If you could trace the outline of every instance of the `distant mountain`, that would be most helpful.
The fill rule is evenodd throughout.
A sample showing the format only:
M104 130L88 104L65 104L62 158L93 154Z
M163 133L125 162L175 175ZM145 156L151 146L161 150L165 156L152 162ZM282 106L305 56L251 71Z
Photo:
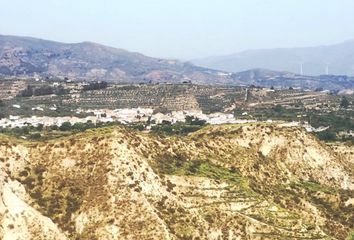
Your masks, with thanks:
M214 71L175 60L170 60L160 59L144 56L144 55L89 42L85 42L73 44L69 44L50 41L26 37L6 36L0 35L0 76L31 76L38 75L43 76L66 77L77 80L104 80L114 82L169 82L176 83L186 81L191 81L195 83L224 83L230 81L225 74L220 74L219 71Z
M163 82L172 83L191 82L197 84L247 85L270 86L286 88L291 87L298 87L310 89L321 88L332 90L336 89L340 90L354 88L354 79L344 76L322 76L318 77L304 76L284 71L274 71L257 68L237 73L233 73L196 66L191 63L174 60L153 58L136 53L110 47L90 42L86 42L70 44L25 37L7 36L0 35L0 77L28 77L39 76L51 78L68 78L74 80L84 80L91 81L98 80L119 83ZM273 58L269 55L269 59L256 57L257 65L266 65L271 63ZM235 58L239 62L235 66L243 64L247 70L247 62L241 58ZM333 55L345 55L345 50L336 52L333 50ZM257 55L254 52L240 54L246 56ZM278 58L274 57L274 61L281 63L281 53ZM305 74L308 65L304 62ZM230 56L228 64L233 63ZM219 65L213 66L222 69ZM268 69L274 69L270 65ZM272 52L270 49L265 52Z
M354 88L354 77L350 77L343 75L330 75L310 76L306 76L284 71L274 71L263 69L253 69L241 72L232 74L231 76L234 82L243 83L248 83L248 85L252 85L268 87L288 88L290 87L306 89L318 89L320 88L330 90L337 90L350 89Z
M303 67L303 74L313 76L322 75L327 73L327 66L328 68L329 74L354 76L354 40L339 44L326 46L299 48L283 48L273 49L251 50L238 53L226 56L211 57L190 61L199 66L222 70L224 71L237 72L244 71L249 69L258 68L270 69L278 71L286 71L290 72L301 73L301 64Z

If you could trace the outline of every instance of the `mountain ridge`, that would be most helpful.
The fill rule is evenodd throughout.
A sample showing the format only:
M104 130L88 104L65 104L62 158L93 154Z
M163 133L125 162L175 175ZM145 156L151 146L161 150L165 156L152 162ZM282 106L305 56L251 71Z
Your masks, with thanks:
M328 75L312 76L302 75L287 71L275 71L267 69L259 68L255 68L231 74L235 82L247 82L250 84L257 86L269 87L286 88L292 87L293 88L306 89L310 89L317 90L315 89L332 90L349 89L354 88L354 78L352 77L338 75Z
M175 60L164 59L148 57L140 53L132 52L123 49L110 47L101 44L89 42L71 43L63 43L28 37L21 37L0 35L0 75L7 76L31 76L36 75L58 77L66 77L75 79L98 80L103 80L115 82L173 82L194 81L196 82L225 81L225 77L217 75L217 71L194 66L192 64Z
M263 87L273 87L283 88L296 87L304 89L320 89L333 90L354 89L354 77L329 75L325 76L312 76L296 74L291 71L278 71L265 67L255 69L251 68L235 73L197 66L192 63L171 59L153 58L142 54L87 41L76 43L63 43L29 37L23 37L0 35L0 78L19 78L40 77L48 79L68 79L76 81L105 81L115 83L186 83L218 85L237 85L246 86L255 85ZM262 64L270 62L270 59L261 59Z

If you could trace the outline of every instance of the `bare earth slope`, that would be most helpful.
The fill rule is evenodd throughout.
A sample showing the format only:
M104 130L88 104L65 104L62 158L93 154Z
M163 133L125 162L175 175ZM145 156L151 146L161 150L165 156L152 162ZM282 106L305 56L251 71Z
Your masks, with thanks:
M292 128L278 124L242 125L211 126L185 137L161 137L150 134L136 132L117 127L100 129L49 142L26 142L1 136L0 143L0 240L19 239L346 239L354 225L354 202L353 151L334 151L300 128Z

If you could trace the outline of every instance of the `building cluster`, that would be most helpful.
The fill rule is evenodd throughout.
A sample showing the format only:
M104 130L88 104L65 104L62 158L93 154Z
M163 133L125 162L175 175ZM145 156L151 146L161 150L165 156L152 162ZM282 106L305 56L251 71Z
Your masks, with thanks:
M99 122L103 123L118 122L123 124L138 123L149 123L149 125L161 124L167 122L174 124L178 122L186 122L186 118L189 116L195 119L202 120L209 124L215 125L222 124L251 123L257 120L236 119L233 114L224 113L218 112L210 114L206 114L201 111L196 110L178 111L173 111L170 113L154 113L153 109L147 108L127 108L125 109L118 109L112 110L108 109L92 110L86 110L78 109L75 113L80 114L84 113L90 116L78 118L80 117L66 116L62 117L36 116L29 117L11 116L7 118L0 119L0 128L11 128L31 126L36 127L40 125L47 126L56 126L60 127L64 122L69 122L73 125L76 123L86 123L91 122L95 124ZM295 121L293 122L282 123L281 126L288 127L295 127L302 126L309 132L319 132L327 130L328 127L313 128L308 122L299 122ZM272 122L272 120L268 120L268 122Z
M185 122L188 115L196 119L203 120L207 123L212 124L229 124L234 123L257 122L254 120L249 120L235 119L233 115L219 112L210 114L205 114L200 111L193 110L185 111L174 111L170 113L154 113L153 109L147 108L128 108L126 109L118 109L112 110L108 109L92 110L82 110L80 109L76 111L77 114L84 113L90 116L81 118L69 116L61 117L51 117L45 116L41 117L37 116L28 117L12 116L8 118L0 119L0 127L5 128L10 128L30 126L36 126L40 125L47 126L53 126L55 125L60 127L64 122L70 122L70 124L91 122L95 124L99 122L107 123L110 122L119 122L125 124L140 122L146 123L148 122L152 124L160 124L164 122L169 122L173 124L179 122Z

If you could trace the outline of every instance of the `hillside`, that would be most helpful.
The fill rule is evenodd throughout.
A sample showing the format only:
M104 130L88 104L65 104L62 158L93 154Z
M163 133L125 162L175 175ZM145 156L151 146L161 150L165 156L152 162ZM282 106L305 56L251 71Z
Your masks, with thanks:
M213 239L345 239L354 227L354 192L353 151L348 147L328 147L300 128L288 127L282 123L263 124L209 126L187 136L176 136L168 137L132 131L121 127L99 129L47 142L29 142L1 136L0 145L0 238L5 240L22 239Z
M26 37L6 36L0 35L0 76L32 76L37 75L51 77L66 77L76 80L102 80L114 82L168 82L179 83L185 81L192 81L196 83L223 83L227 77L218 75L218 72L185 63L175 60L167 60L148 57L144 55L89 42L85 42L73 44L68 44Z
M250 50L230 55L224 56L210 57L202 59L197 59L192 61L194 64L205 67L233 72L245 71L250 69L257 68L271 69L277 71L285 71L297 73L300 73L301 62L303 65L303 74L313 76L326 74L328 65L328 73L335 75L343 75L354 76L354 40L342 43L333 45L299 48L284 48L270 49Z

